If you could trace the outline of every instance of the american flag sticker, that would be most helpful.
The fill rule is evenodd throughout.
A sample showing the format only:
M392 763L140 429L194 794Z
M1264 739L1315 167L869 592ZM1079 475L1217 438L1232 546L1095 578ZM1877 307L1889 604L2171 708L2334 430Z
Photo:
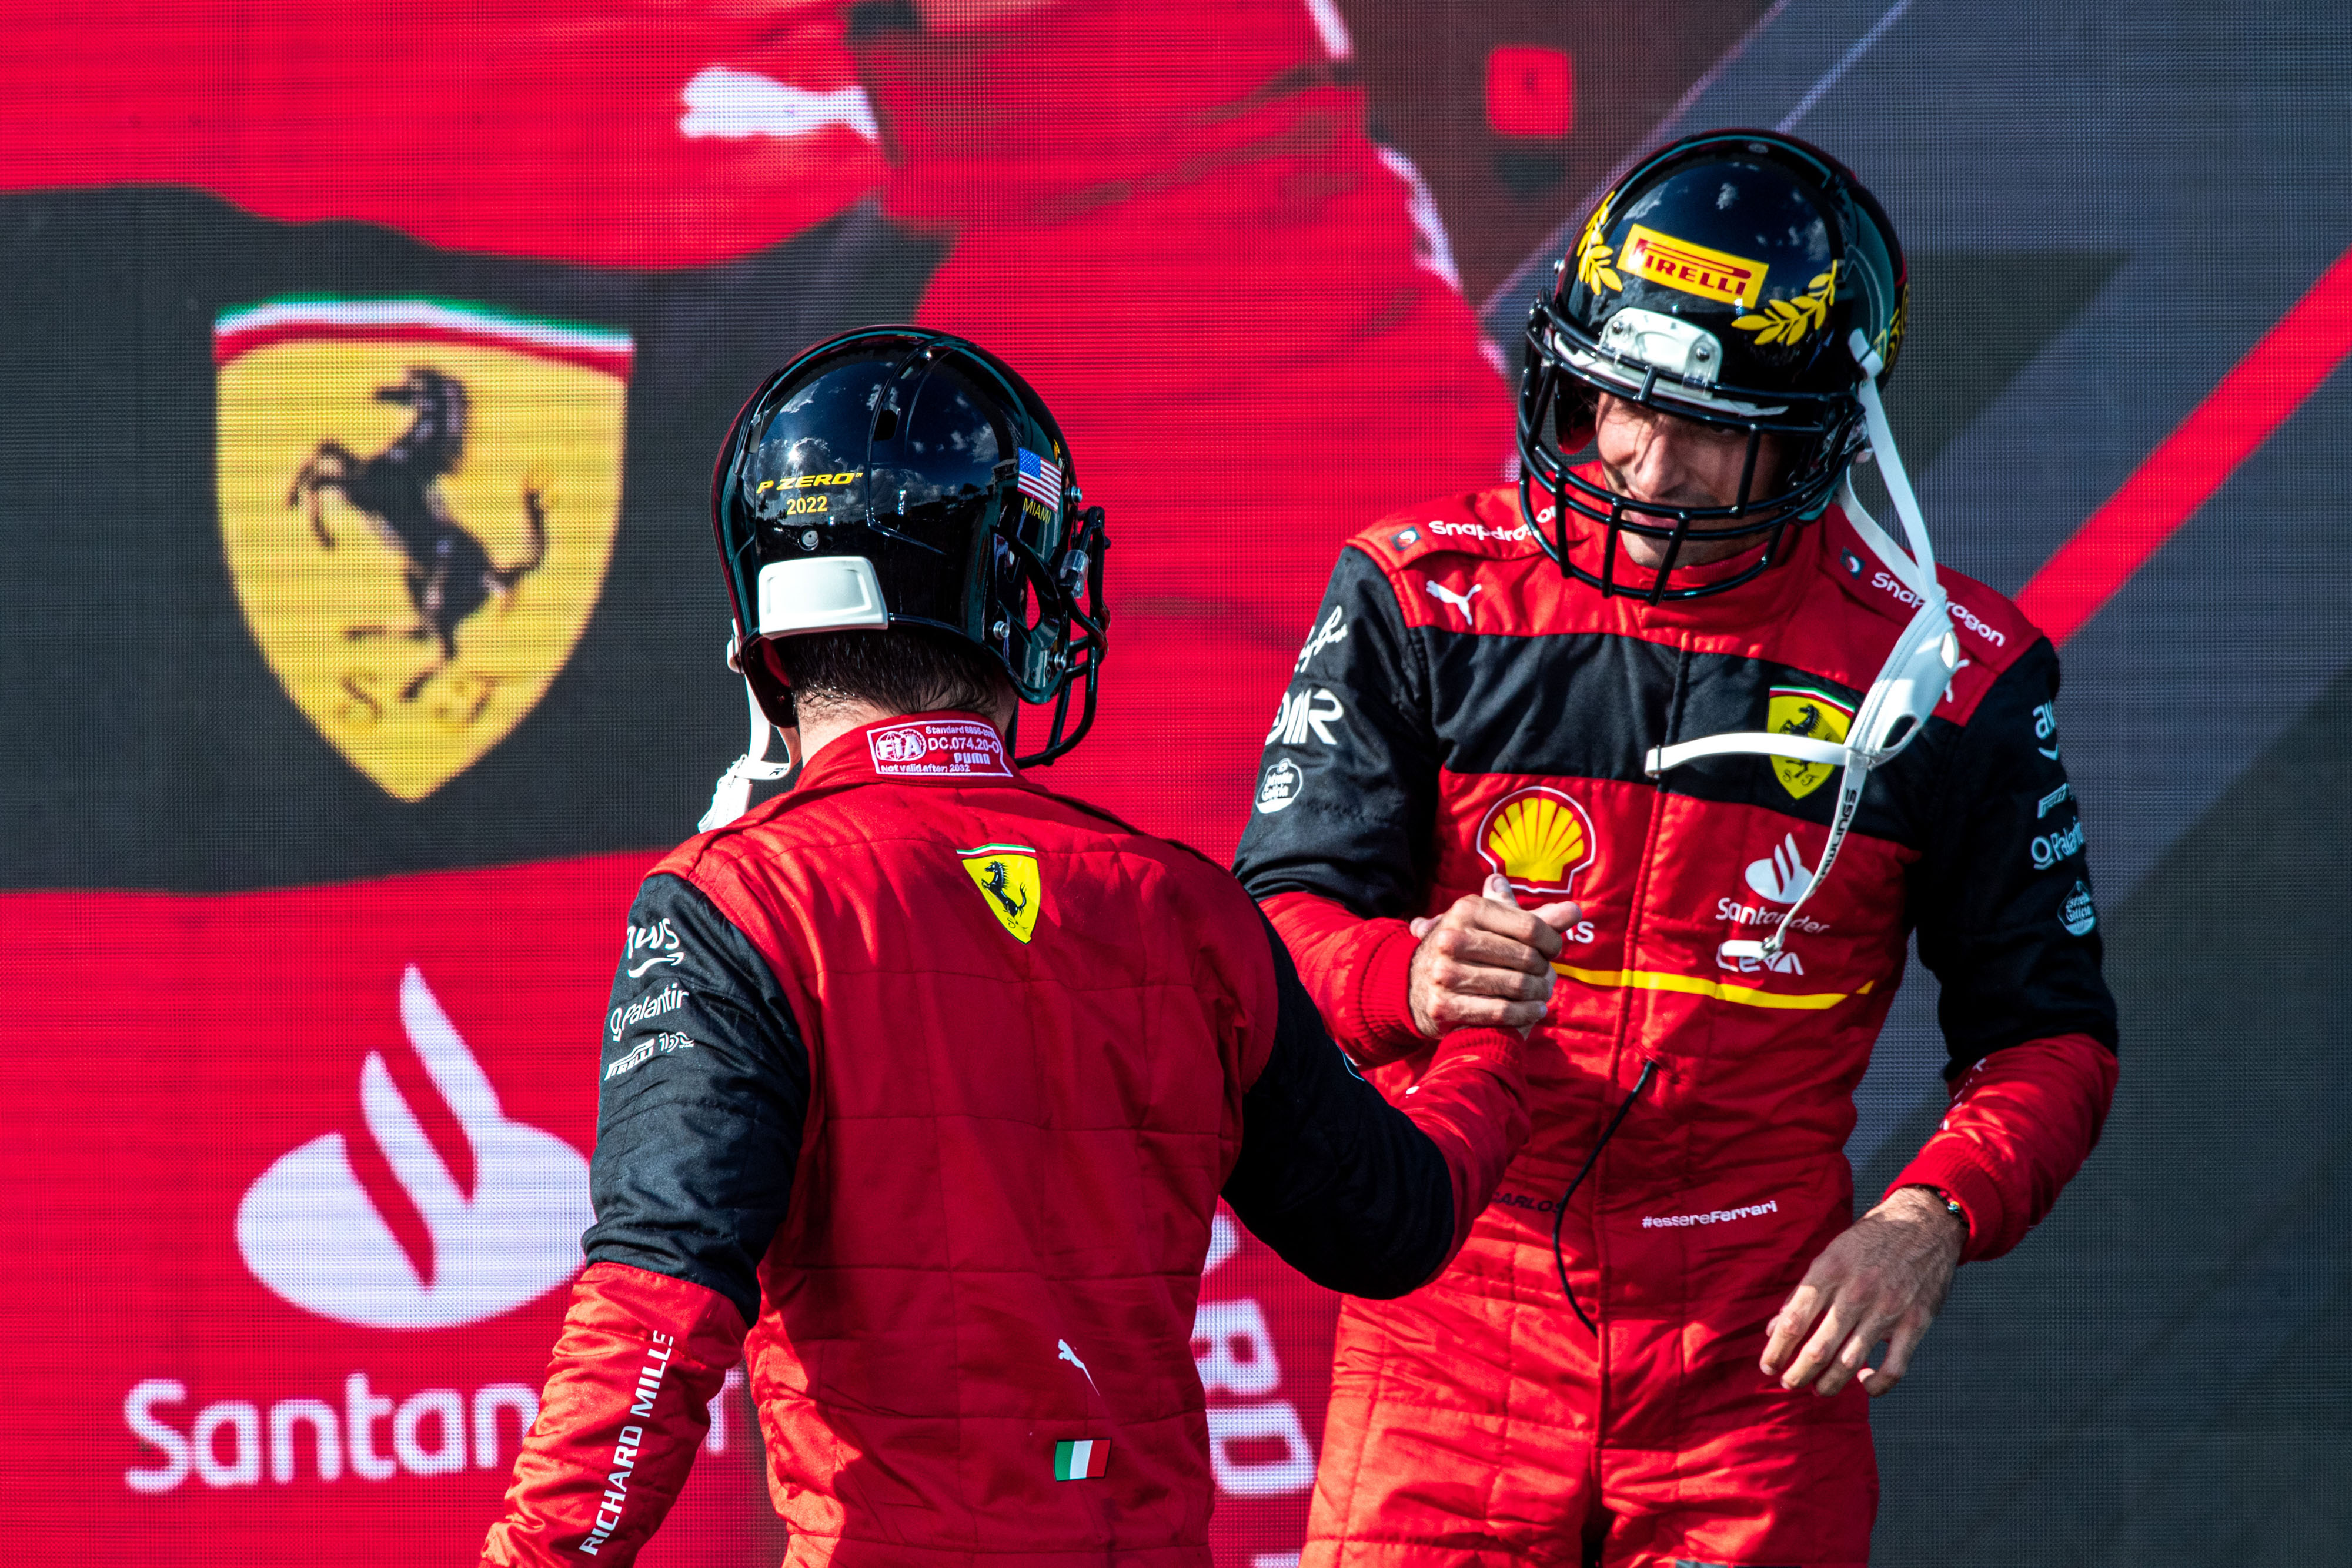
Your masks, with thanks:
M1018 449L1018 486L1021 492L1057 514L1062 503L1064 482L1063 472L1059 465L1025 448Z
M1054 1479L1069 1480L1101 1478L1106 1473L1109 1443L1104 1439L1058 1442L1055 1446L1054 1459Z

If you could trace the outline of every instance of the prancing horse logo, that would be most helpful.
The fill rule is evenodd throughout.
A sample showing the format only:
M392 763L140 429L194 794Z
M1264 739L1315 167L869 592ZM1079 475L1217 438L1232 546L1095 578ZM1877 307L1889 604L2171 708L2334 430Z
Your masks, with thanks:
M988 863L985 877L982 883L982 890L1001 906L1003 917L1008 923L1015 921L1027 910L1028 899L1025 894L1016 900L1006 892L1009 873L1003 861L998 860Z
M304 296L231 308L215 321L218 505L225 559L257 650L294 706L339 755L397 801L418 801L476 763L534 709L571 657L595 608L619 525L632 341L625 333L443 299L338 299Z
M374 455L361 458L337 440L321 440L293 479L285 501L289 509L307 502L310 528L321 549L336 548L320 506L320 492L331 488L367 519L382 539L403 557L405 588L418 619L406 628L366 623L345 626L342 636L353 642L389 637L437 644L438 658L410 677L399 694L408 703L457 656L456 634L460 625L494 599L503 602L523 579L541 567L548 553L543 480L527 477L520 495L530 538L524 559L506 567L496 566L479 538L457 519L439 482L458 468L465 455L469 402L466 385L455 377L422 366L410 368L402 382L376 388L374 401L409 407L415 416L405 431Z
M1765 728L1775 733L1836 743L1844 741L1852 717L1852 708L1826 694L1809 687L1791 685L1770 687ZM1824 783L1836 770L1835 765L1775 756L1769 762L1775 777L1792 798L1802 799Z
M974 884L986 898L992 913L1010 934L1025 945L1032 940L1038 919L1041 882L1034 847L1016 844L987 844L958 852Z

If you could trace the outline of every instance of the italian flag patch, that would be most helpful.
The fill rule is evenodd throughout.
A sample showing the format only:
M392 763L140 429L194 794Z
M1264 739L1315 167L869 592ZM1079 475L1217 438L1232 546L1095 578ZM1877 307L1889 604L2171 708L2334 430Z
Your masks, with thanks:
M1109 1445L1107 1439L1058 1442L1055 1446L1054 1459L1054 1478L1057 1480L1072 1480L1101 1478L1106 1472Z

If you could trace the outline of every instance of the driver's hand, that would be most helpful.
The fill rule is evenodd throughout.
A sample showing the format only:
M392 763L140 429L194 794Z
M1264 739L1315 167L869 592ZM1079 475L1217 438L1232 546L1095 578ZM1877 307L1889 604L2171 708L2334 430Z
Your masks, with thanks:
M1811 1386L1818 1395L1833 1395L1858 1375L1871 1397L1885 1395L1901 1381L1917 1347L1946 1299L1967 1238L1967 1228L1927 1188L1907 1186L1897 1190L1828 1245L1771 1322L1760 1370L1791 1390ZM1889 1348L1880 1367L1868 1367L1866 1357L1883 1341Z
M1410 930L1420 939L1410 966L1409 998L1413 1025L1424 1036L1434 1039L1456 1029L1474 1026L1509 1027L1524 1034L1545 1015L1557 979L1549 963L1562 950L1561 932L1580 919L1580 907L1573 902L1558 902L1529 911L1520 909L1507 877L1491 874L1482 895L1463 896L1441 915L1413 919Z

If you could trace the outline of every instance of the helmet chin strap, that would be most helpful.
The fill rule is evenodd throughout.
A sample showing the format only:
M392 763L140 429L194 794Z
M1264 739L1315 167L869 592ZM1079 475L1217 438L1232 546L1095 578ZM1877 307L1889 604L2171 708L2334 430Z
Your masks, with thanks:
M1916 598L1919 606L1891 650L1841 742L1764 732L1728 733L1652 749L1644 761L1650 777L1705 757L1761 754L1842 768L1837 805L1819 863L1774 929L1764 940L1733 939L1721 945L1724 957L1759 960L1769 969L1784 949L1801 912L1827 877L1858 810L1870 770L1896 757L1920 732L1959 666L1958 646L1924 518L1892 436L1876 382L1885 364L1858 329L1850 335L1849 347L1864 373L1857 390L1869 442L1909 546L1907 553L1862 508L1848 476L1839 497L1840 506L1857 533L1887 570Z
M764 713L747 678L743 685L750 712L751 732L746 752L730 764L717 781L709 807L698 823L698 831L709 831L730 825L747 810L754 780L772 781L789 777L797 765L787 740L785 760L779 762L764 761L771 736L778 733Z

